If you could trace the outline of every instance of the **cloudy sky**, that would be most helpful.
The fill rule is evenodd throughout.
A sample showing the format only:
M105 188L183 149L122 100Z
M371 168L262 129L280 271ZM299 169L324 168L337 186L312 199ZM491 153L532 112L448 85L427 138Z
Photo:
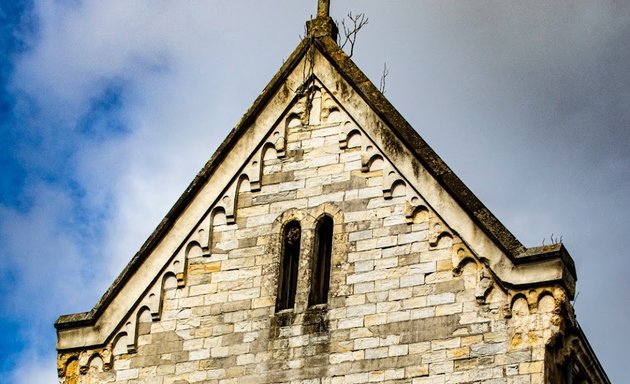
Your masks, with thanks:
M0 376L12 383L56 383L54 319L60 314L85 311L92 307L298 43L305 20L315 13L316 0L252 1L0 0L0 329ZM497 1L403 1L333 0L332 16L339 20L350 11L367 13L369 24L361 31L353 59L377 85L387 62L386 96L475 193L525 245L534 246L561 237L576 262L579 276L576 310L579 321L613 382L622 382L626 377L630 280L630 235L630 17L630 2L609 0Z

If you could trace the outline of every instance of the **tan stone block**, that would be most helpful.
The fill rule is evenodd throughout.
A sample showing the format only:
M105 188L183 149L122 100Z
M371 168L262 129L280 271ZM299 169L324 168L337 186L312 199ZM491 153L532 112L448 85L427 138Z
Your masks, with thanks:
M396 226L400 225L405 224L407 220L405 215L402 213L398 213L400 214L392 214L385 216L383 222L383 226Z
M354 272L363 272L370 271L375 269L375 261L373 260L365 260L363 261L356 261L354 264Z
M427 308L412 309L410 313L411 320L412 319L421 319L425 318L434 317L435 315L435 307L425 307Z
M454 302L455 301L455 297L454 293L449 292L445 292L445 293L434 295L429 295L427 298L427 305L432 306L432 305L449 304Z
M407 299L411 297L413 292L414 291L410 288L401 288L397 289L394 289L389 291L389 300L393 301L398 300Z
M411 312L408 310L402 310L404 311L388 312L387 315L388 323L398 322L405 321L409 320L411 317Z
M200 263L190 264L188 268L188 273L191 275L201 275L209 273L216 272L221 270L221 262L210 262L208 263Z
M365 358L370 359L374 359L383 358L388 356L388 349L390 347L378 347L380 348L375 348L369 349L365 351Z
M233 291L229 293L228 298L229 302L230 301L249 300L260 297L260 287L253 287L255 288L244 289Z
M385 257L383 254L383 258L375 260L374 261L374 269L392 269L398 266L398 258L396 257ZM387 249L387 248L383 250L384 253Z
M201 285L190 286L189 291L189 295L192 296L202 295L216 293L217 291L217 285L215 284L199 284Z
M271 307L275 305L276 299L275 297L270 296L266 296L264 297L257 297L252 299L252 308Z
M402 306L401 307L401 302L397 301L391 302L393 301L385 301L383 302L377 302L376 304L377 312L380 313L384 313L386 314L391 312L400 310ZM389 294L389 292L386 293Z
M519 374L528 374L539 373L543 372L543 362L541 361L537 361L535 362L524 362L519 364Z
M463 312L462 311L462 303L452 303L454 304L450 304L440 305L436 306L436 316L444 316L459 313Z
M366 261L368 260L372 261L381 257L382 251L381 249L371 249L366 251L352 252L348 253L348 262Z
M407 355L409 349L408 345L390 345L388 351L388 356L392 357L393 356L400 356Z
M399 278L395 277L393 278L381 279L377 279L377 281L375 281L375 291L377 292L388 291L394 289L396 289L400 287ZM386 274L387 277L390 274ZM386 272L388 271L383 271Z
M376 306L375 304L367 303L369 304L355 305L346 307L346 310L347 316L351 317L355 317L368 315L373 314L376 312Z
M413 297L408 299L402 300L402 308L407 309L421 308L426 306L427 302L426 297L420 296L422 297Z
M383 324L387 322L387 314L385 313L379 313L377 314L365 316L365 326L367 327L375 325Z
M431 350L437 351L438 350L459 348L461 344L461 338L457 337L457 338L446 339L440 340L436 340L431 342Z
M354 317L356 318L352 318L342 319L337 322L337 328L340 329L345 329L358 327L362 327L363 325L363 317Z
M469 356L470 352L470 348L466 346L467 347L463 347L455 348L447 350L447 357L451 359L456 359L465 358Z
M392 380L392 381L404 378L405 376L405 368L399 368L397 369L388 369L384 371L384 380Z
M303 209L307 207L308 203L308 198L303 198L299 199L292 200L275 202L270 204L270 214L279 214L290 209Z
M366 303L366 298L365 294L356 294L348 296L345 299L345 304L346 308L352 306L361 305Z
M468 336L465 336L461 337L461 345L464 346L469 346L469 345L481 343L483 340L483 335L472 335Z
M260 205L254 205L247 207L242 208L238 208L237 213L238 218L244 217L248 217L261 215L268 214L269 212L269 205L267 204L262 204Z

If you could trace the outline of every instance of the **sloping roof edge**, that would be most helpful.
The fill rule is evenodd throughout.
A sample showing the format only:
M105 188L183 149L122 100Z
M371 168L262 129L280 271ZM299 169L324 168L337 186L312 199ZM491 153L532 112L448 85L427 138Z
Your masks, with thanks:
M508 257L516 264L537 260L495 216L485 206L412 127L330 36L308 37L303 39L212 156L193 180L142 246L104 294L91 311L60 316L55 323L57 330L93 324L100 314L128 279L144 261L154 247L172 226L178 216L193 198L216 168L217 162L233 146L252 120L280 86L311 46L317 47L320 51L354 88L374 111L398 137L415 154L416 158ZM568 265L570 271L576 279L572 260ZM570 256L564 251L570 261Z
M583 353L579 353L586 361L590 363L589 366L585 367L585 368L593 371L598 376L602 384L611 384L610 380L603 366L594 351L583 330L577 321L576 321L574 326L578 337L581 342L584 349Z
M526 249L516 238L485 206L414 129L366 76L335 42L329 37L325 36L316 41L322 52L346 79L360 94L375 112L415 154L417 159L432 175L455 199L466 212L471 215L482 228L512 260Z
M153 248L172 226L178 216L197 193L207 179L211 176L217 165L217 159L221 158L235 143L252 120L271 97L286 77L298 63L311 45L310 39L306 38L301 41L254 102L195 177L138 251L92 309L88 312L64 315L60 316L55 323L56 329L92 324L97 317L120 289L129 276L140 266Z

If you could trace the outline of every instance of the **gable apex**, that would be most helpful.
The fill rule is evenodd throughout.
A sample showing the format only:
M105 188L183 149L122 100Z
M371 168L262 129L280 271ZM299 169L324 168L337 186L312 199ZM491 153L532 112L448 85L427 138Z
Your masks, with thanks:
M329 34L324 33L308 36L302 40L260 95L219 147L122 272L90 312L60 316L55 325L58 331L93 324L122 288L129 278L140 268L147 257L170 230L204 185L212 176L221 162L245 133L255 122L261 111L265 109L276 94L283 93L287 99L294 99L287 84L287 79L309 52L318 52L338 74L383 122L379 135L387 150L396 152L401 144L413 155L413 159L418 162L470 218L476 225L511 261L513 265L531 265L542 262L548 267L560 271L555 278L560 283L567 287L572 297L576 278L574 265L563 246L552 252L546 249L533 248L529 250L518 241L465 185L390 103L384 96L343 51ZM408 165L418 174L419 168L412 160ZM526 280L515 280L509 284L527 284ZM309 77L304 84L311 82Z

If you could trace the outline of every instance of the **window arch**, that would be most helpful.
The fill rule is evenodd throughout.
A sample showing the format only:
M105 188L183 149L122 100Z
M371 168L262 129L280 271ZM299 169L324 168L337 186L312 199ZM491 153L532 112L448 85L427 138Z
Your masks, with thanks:
M292 221L284 227L282 238L282 257L280 267L278 290L276 305L277 310L289 309L294 307L297 284L301 236L301 227L299 221Z
M311 284L311 289L309 299L309 306L327 303L330 281L331 260L333 231L333 221L330 216L324 215L317 224L315 236L313 268Z

